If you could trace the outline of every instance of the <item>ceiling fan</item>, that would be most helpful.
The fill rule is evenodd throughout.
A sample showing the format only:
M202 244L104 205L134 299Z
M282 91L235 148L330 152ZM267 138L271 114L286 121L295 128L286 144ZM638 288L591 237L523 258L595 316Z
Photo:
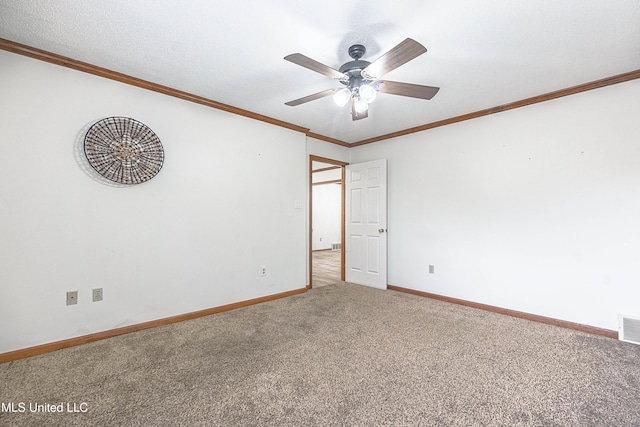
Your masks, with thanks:
M341 107L350 101L351 107L352 120L359 120L368 117L368 105L375 99L377 92L423 99L432 99L440 89L437 87L427 86L383 80L379 80L382 76L426 52L426 48L412 39L408 38L371 63L361 59L366 51L365 46L358 44L353 45L347 50L353 60L346 63L336 70L299 53L288 55L284 59L291 62L337 80L346 87L330 89L285 103L289 106L294 106L332 95L335 103Z

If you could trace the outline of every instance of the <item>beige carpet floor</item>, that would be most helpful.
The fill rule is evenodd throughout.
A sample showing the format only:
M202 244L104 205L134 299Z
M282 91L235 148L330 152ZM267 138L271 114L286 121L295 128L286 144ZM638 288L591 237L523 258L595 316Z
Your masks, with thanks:
M322 286L300 295L172 325L147 330L0 365L0 426L627 426L640 427L640 346L393 291L384 291L348 284ZM29 404L76 405L87 412L29 412ZM9 403L27 406L24 413L6 411Z

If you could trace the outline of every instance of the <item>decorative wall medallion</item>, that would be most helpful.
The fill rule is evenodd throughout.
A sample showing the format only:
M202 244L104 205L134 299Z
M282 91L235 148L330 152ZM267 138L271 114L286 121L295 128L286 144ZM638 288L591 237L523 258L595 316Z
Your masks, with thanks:
M99 121L90 127L85 137L84 144L85 155L91 165L100 175L114 182L125 184L138 184L150 180L160 171L164 160L164 152L160 140L152 130L142 123L131 118L123 117L109 117Z

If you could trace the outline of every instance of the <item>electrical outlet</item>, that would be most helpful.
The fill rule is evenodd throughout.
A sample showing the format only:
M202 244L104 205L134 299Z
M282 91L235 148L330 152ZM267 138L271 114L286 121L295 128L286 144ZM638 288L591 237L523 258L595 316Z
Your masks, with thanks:
M103 299L103 288L94 288L92 292L93 298L93 302L102 301Z
M261 277L263 277L267 276L267 270L266 266L262 266L264 267L261 267Z
M66 295L66 305L73 305L77 304L78 300L78 291L68 291Z
M434 269L435 271L434 265L429 265L429 272L430 274L434 274Z

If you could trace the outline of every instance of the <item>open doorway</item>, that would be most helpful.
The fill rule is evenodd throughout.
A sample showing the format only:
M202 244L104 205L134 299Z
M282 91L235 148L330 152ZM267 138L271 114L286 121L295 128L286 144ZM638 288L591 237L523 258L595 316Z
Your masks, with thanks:
M309 263L310 267L309 288L323 286L344 281L345 275L344 235L345 227L345 193L344 182L346 162L310 155L309 176L310 191L309 204L310 221L309 240L310 244Z

